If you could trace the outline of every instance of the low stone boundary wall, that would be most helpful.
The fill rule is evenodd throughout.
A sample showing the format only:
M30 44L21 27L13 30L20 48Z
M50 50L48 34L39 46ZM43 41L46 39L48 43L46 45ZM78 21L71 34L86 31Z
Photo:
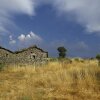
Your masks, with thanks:
M45 58L43 59L44 58L40 59L30 59L22 57L17 57L19 58L13 57L12 58L10 57L6 58L8 57L0 57L0 63L9 64L24 64L22 65L27 64L33 65L34 63L36 65L41 64L45 64L49 61Z

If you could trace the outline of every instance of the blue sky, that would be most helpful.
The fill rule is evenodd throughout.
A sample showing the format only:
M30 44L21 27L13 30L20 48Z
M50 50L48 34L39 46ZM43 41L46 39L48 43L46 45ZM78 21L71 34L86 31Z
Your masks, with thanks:
M55 57L58 55L57 48L57 47L62 46L67 47L68 51L67 55L73 57L79 57L77 56L84 57L93 57L98 53L100 53L100 10L99 12L100 6L100 1L98 0L70 0L20 0L0 0L0 45L11 50L19 50L19 49L31 46L35 44L39 47L43 48L44 50L49 52L49 56L51 56ZM91 4L91 7L87 5Z

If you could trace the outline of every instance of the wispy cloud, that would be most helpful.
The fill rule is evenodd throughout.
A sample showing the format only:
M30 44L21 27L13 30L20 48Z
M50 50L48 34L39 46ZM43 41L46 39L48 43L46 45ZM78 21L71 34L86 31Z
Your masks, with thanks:
M91 33L96 32L100 32L100 9L99 11L100 7L100 0L36 0L36 3L41 4L39 5L44 4L48 4L52 5L55 10L59 13L62 14L66 14L67 17L67 15L71 17L69 18L76 22L80 24L81 25L87 29L85 30Z
M74 20L79 23L84 27L85 27L87 31L92 33L95 32L100 32L100 9L99 11L100 7L100 0L0 0L0 33L4 34L5 33L9 33L8 26L10 26L10 24L13 24L13 27L15 25L12 16L13 18L13 14L26 14L30 16L35 15L35 9L38 5L49 4L53 6L55 10L56 10L61 13L63 13L67 15L70 15L71 19Z
M73 19L85 27L87 28L85 29L89 32L100 32L100 9L99 11L100 7L100 0L51 0L53 5L59 12L69 14L72 19Z
M75 50L77 50L79 52L84 52L88 50L89 48L89 47L84 41L80 41L73 46Z
M9 44L10 44L13 45L11 44L16 44L16 40L13 39L12 35L10 35L9 38Z
M34 0L0 0L0 34L9 33L8 27L10 26L8 25L12 25L13 27L16 26L13 20L13 14L17 14L15 13L20 14L26 14L31 16L35 14L34 10L35 6Z
M96 32L100 32L100 9L99 11L100 7L100 0L36 0L37 2L43 4L43 3L46 4L51 4L54 8L54 9L58 11L58 13L62 14L66 14L67 17L67 15L71 17L70 18L76 22L77 22L82 25L82 26L86 28L87 31L91 33Z

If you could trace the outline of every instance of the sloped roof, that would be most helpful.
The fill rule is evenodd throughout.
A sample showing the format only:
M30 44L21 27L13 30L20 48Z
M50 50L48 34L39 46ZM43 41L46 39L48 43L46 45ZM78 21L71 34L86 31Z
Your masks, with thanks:
M11 53L15 53L7 49L0 46L0 49L2 49Z
M23 52L28 50L32 48L35 48L41 51L42 52L49 53L44 51L40 48L39 48L35 45L33 46L31 46L27 48L21 49L23 50L16 51L14 52L7 49L0 46L0 49L2 49L14 54L22 53Z

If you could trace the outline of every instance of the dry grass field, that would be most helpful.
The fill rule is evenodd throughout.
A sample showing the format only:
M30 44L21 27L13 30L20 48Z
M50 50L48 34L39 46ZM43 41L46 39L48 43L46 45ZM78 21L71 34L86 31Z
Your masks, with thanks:
M93 60L89 61L90 60L82 61L74 61L73 59L72 63L68 63L67 61L61 62L56 61L50 62L46 65L42 66L28 66L30 65L22 66L18 66L12 65L7 67L2 71L0 73L0 100L100 100L100 66L98 66L97 61Z

